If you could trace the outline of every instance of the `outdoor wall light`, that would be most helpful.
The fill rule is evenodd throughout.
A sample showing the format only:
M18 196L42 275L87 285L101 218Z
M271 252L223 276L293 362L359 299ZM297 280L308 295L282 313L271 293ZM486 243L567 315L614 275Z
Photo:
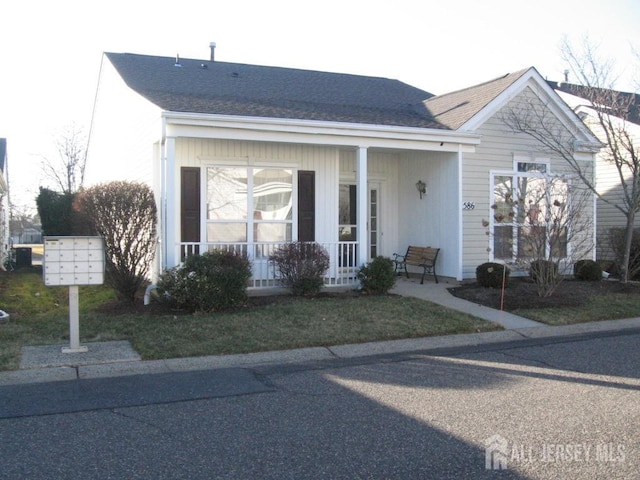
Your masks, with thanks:
M426 194L427 185L421 180L420 180L416 183L416 187L419 193L420 200L421 199L424 197L422 196Z

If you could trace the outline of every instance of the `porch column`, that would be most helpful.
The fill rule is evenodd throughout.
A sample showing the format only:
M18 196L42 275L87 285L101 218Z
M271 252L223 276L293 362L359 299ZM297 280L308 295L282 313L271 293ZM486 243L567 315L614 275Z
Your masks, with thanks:
M164 264L161 268L170 268L176 265L176 227L179 214L176 205L177 192L175 164L175 138L169 137L165 139L164 152L164 168L163 172L164 180L165 197L162 201L162 215L164 222L163 242L164 256Z
M359 147L357 154L356 177L356 202L357 246L357 265L361 266L367 263L369 246L368 237L368 221L367 217L368 207L367 191L368 193L367 172L367 147Z

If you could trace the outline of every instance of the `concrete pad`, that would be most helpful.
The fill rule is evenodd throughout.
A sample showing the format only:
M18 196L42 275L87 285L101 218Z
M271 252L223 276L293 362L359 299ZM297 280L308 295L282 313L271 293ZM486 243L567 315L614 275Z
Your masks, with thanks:
M88 351L80 353L63 353L62 348L69 345L55 345L33 346L23 347L21 356L20 369L29 369L55 367L69 366L74 367L82 365L90 365L119 362L141 360L140 355L133 349L128 341L115 341L111 342L101 342L89 343L83 344L88 347Z

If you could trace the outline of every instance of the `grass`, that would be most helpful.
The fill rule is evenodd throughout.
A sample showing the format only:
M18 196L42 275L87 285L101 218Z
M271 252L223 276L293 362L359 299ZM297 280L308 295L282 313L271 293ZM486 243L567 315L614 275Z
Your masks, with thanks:
M496 330L499 326L419 299L394 296L369 297L363 296L292 298L224 313L184 315L137 313L109 314L99 307L114 301L115 295L108 287L80 287L80 333L82 342L128 340L144 359L156 359L228 354L342 344ZM0 370L18 369L21 347L27 345L64 344L68 342L68 289L64 287L45 287L37 268L8 273L0 272L0 308L11 315L9 322L0 325Z
M585 305L577 307L548 308L534 309L522 309L514 311L514 314L555 326L589 322L595 321L632 318L640 316L640 296L627 294L611 293L612 294L598 295L590 298Z

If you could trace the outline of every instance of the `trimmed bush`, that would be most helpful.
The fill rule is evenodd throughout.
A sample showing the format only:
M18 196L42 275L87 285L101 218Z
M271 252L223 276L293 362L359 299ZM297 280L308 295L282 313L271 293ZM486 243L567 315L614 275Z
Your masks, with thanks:
M363 290L368 293L378 295L382 295L387 294L389 290L393 288L397 278L394 269L394 262L389 258L380 256L373 259L373 260L359 269L357 273L357 278L361 283Z
M503 278L505 286L507 286L509 281L510 270L506 265L493 262L487 262L476 267L476 279L479 285L490 288L500 288L503 284Z
M584 281L600 281L602 278L602 268L600 264L595 261L586 259L584 260L580 260L574 264L574 275L576 279Z
M159 280L158 285L161 294L160 298L175 308L183 309L194 312L209 312L226 310L243 304L247 298L247 281L251 276L251 264L245 256L230 252L218 250L213 250L199 255L194 255L187 258L182 266L164 271Z
M155 253L157 239L156 232L157 211L153 192L146 184L135 182L116 181L96 185L77 194L74 207L90 235L97 235L103 238L105 247L106 273L105 280L115 291L119 300L133 303L140 288L146 281Z
M269 258L274 264L283 285L291 289L292 293L297 296L312 295L319 293L323 286L323 277L329 266L329 255L323 247L313 242L292 242L279 247Z

